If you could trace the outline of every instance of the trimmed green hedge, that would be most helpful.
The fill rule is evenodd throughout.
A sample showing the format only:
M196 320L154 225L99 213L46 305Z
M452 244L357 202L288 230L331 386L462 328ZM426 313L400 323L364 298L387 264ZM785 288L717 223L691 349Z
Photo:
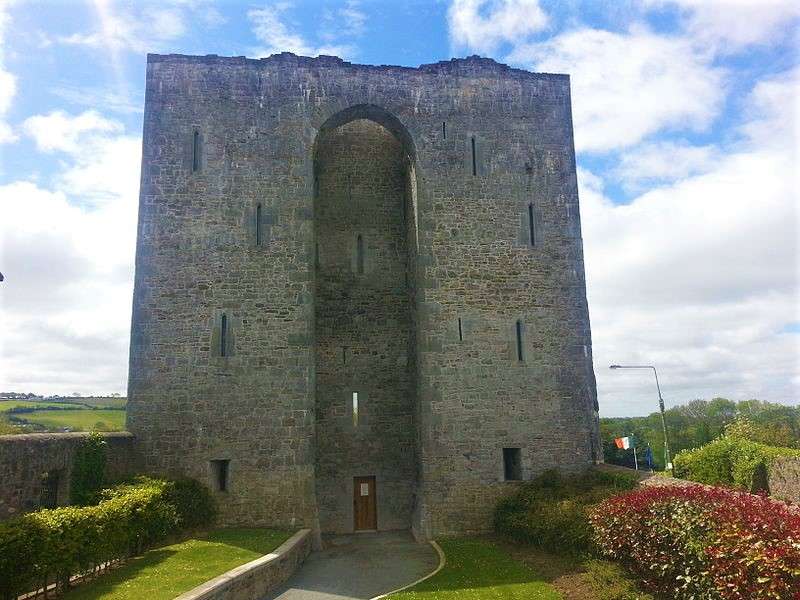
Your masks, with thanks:
M210 524L215 516L215 508L210 493L198 483L190 480L171 481L141 478L136 483L123 485L101 492L102 501L95 505L80 507L71 506L32 512L0 524L0 597L8 600L54 580L63 588L68 584L70 576L91 571L101 564L139 554L145 548L183 529Z
M734 486L752 492L766 491L769 470L775 458L782 456L800 456L800 450L770 446L735 436L724 436L699 448L680 452L674 459L674 476L711 485L721 485Z
M564 477L555 470L548 470L529 482L523 484L517 493L500 501L496 508L494 518L495 530L502 535L516 541L542 547L552 552L567 554L580 554L591 550L592 529L588 517L589 509L603 500L624 490L632 489L638 482L638 475L623 473L618 474L598 471L590 471L580 476Z

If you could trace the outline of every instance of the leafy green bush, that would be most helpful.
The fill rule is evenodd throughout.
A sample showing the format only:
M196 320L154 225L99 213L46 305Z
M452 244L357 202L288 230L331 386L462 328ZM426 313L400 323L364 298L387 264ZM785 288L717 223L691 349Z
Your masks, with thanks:
M70 490L70 504L82 506L93 503L96 499L96 495L103 485L106 462L106 454L107 444L100 434L93 432L83 439L76 451L73 461Z
M183 530L201 527L215 520L217 513L216 505L207 487L195 480L187 478L167 481L142 476L136 478L133 482L122 484L102 491L99 496L104 499L109 499L124 495L142 486L154 485L159 486L166 501L175 507L178 521L178 528Z
M562 477L558 471L548 470L529 482L523 484L517 493L500 501L495 511L494 524L497 532L516 541L527 543L561 553L582 553L590 550L592 534L587 511L600 501L621 491L634 488L639 478L632 474L615 474L593 470L581 476Z
M210 523L215 511L209 493L198 484L143 478L136 482L100 492L101 501L97 504L83 507L72 506L32 512L0 524L0 597L8 600L54 579L63 589L71 575L90 571L100 564L138 554L145 548L186 527Z
M674 474L678 477L712 485L725 485L738 487L753 492L767 490L767 475L774 459L780 456L800 456L799 450L769 446L734 435L725 435L699 448L680 452L674 459Z

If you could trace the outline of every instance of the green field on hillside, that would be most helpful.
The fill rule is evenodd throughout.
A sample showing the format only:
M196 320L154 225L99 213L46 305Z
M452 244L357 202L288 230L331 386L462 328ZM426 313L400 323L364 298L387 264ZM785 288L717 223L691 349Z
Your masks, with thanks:
M67 404L78 404L88 406L94 408L125 408L128 399L124 397L61 397L51 400L55 403L60 406Z
M85 407L80 404L61 402L38 401L18 400L0 400L0 412L4 412L16 408L49 408L53 407L58 408L68 408L81 409Z
M0 435L43 432L50 431L117 431L124 430L126 414L125 410L127 398L122 397L57 397L44 400L12 399L0 400ZM14 409L42 409L29 411L18 412Z
M43 426L50 430L61 430L66 427L73 431L124 431L126 411L122 410L105 410L77 409L75 410L45 410L22 414L17 416L25 421Z

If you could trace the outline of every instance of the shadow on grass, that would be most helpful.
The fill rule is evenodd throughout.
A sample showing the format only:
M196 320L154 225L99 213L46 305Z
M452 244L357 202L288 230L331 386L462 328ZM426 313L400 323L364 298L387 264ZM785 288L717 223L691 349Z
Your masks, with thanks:
M232 528L215 530L200 538L211 543L217 543L261 554L266 554L272 552L293 534L289 532L278 530L246 528Z
M85 580L69 591L61 597L70 600L98 600L134 578L141 572L148 569L156 569L158 565L175 555L179 551L168 547L148 551L145 555L131 559L121 566L99 575L95 579Z
M618 565L597 559L586 559L573 555L552 554L534 547L515 544L495 537L442 540L440 544L446 556L446 566L438 574L407 591L392 596L392 600L516 600L654 600L652 596L643 593Z
M453 598L473 600L503 598L510 600L558 600L562 596L538 572L515 559L492 540L483 538L443 540L439 542L446 557L446 566L437 574L407 591L391 596L399 600L405 598L438 600Z
M501 539L495 539L496 543L515 559L532 568L544 580L552 584L562 595L565 600L593 600L600 598L607 600L655 600L654 597L642 591L633 577L626 573L622 567L615 563L603 559L582 557L571 554L554 554L533 546L515 543Z
M125 599L168 600L232 569L272 551L290 536L288 532L251 528L247 529L219 529L202 536L195 536L175 544L151 550L139 557L132 558L123 565L97 577L96 579L79 584L63 597L67 600L120 600Z

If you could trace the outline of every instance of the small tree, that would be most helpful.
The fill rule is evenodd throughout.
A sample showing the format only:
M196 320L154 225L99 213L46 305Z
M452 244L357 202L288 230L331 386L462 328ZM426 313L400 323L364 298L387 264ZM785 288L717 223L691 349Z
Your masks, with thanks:
M730 423L725 428L725 435L729 437L757 441L756 428L752 421L747 416L740 416Z
M70 498L70 504L83 506L93 503L96 498L96 494L103 486L106 461L106 442L98 432L92 432L83 440L77 449L74 457L71 477Z

